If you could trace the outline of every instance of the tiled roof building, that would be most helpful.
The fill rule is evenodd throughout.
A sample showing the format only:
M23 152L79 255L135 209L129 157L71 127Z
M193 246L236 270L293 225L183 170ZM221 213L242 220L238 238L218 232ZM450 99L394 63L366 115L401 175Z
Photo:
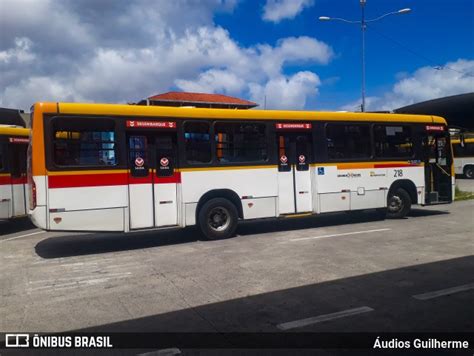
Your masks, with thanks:
M214 108L237 109L249 109L258 106L256 103L249 101L225 95L219 94L196 93L184 92L167 92L167 93L155 95L139 102L138 105L176 106L178 107L189 106L203 108Z

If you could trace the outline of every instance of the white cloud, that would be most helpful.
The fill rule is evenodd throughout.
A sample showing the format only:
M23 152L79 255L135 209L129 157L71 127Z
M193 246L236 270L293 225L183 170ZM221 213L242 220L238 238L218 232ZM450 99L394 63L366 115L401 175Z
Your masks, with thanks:
M246 82L235 73L225 70L211 69L202 73L201 73L196 81L186 80L179 79L175 81L176 85L182 90L190 92L198 92L217 93L215 92L231 95L239 95L246 86Z
M267 0L264 6L263 20L269 21L277 23L284 19L292 19L302 11L305 7L309 7L314 4L314 0Z
M14 47L10 48L6 50L0 51L0 64L7 65L11 63L11 61L17 61L21 63L24 62L30 62L34 59L34 55L31 51L31 46L32 42L27 38L24 37L20 38L14 38Z
M470 92L474 92L474 60L459 59L454 62L448 62L444 66L436 68L428 66L420 68L411 75L404 73L392 88L392 90L380 96L370 97L366 98L366 110L391 110L415 103L442 97ZM360 106L360 100L346 105L341 109L354 111L356 106Z
M271 88L278 83L284 88L295 87L298 92L308 96L316 94L320 82L309 78L307 74L287 77L282 73L287 64L327 64L333 56L333 50L325 43L309 37L293 37L281 39L273 46L268 44L258 44L248 47L242 47L232 38L228 31L214 24L212 18L215 11L233 11L236 0L209 0L198 3L184 0L158 2L147 0L104 0L100 1L46 0L39 2L28 0L0 0L0 10L7 4L12 7L31 5L34 10L25 10L25 18L31 20L31 25L21 17L21 11L12 10L11 14L13 18L1 24L8 36L0 36L0 64L2 71L0 78L0 105L28 109L34 101L58 100L104 102L128 102L138 100L150 95L177 88L190 91L221 92L246 98L252 95L251 88L261 87L271 92ZM280 101L289 107L292 99L295 109L307 100L286 90L287 96ZM54 21L49 22L33 16L35 11Z
M319 77L314 73L306 71L301 71L289 77L281 76L270 80L263 85L255 83L250 83L251 100L261 103L266 102L266 109L286 109L297 110L304 109L306 102L308 96L312 96L318 94L318 87L321 83Z

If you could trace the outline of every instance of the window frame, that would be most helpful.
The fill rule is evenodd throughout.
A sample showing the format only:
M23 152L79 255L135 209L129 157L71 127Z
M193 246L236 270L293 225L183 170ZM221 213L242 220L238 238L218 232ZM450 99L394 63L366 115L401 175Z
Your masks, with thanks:
M324 145L326 149L326 158L328 162L352 162L369 161L374 159L375 155L374 155L373 132L371 122L361 122L339 121L328 121L324 123ZM329 155L328 138L327 131L328 125L341 126L364 126L368 127L369 137L369 156L360 157L340 158L331 158Z

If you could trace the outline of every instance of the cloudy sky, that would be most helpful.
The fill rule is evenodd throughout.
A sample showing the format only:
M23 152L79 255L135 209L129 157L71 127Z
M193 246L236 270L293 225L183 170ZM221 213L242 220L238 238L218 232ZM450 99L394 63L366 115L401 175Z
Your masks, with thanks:
M133 102L157 93L176 90L219 93L246 98L272 109L356 110L360 102L360 29L355 25L333 22L318 22L316 18L323 15L357 20L361 14L358 0L22 0L0 0L0 106L27 109L36 101ZM413 13L388 17L367 27L367 83L368 109L392 109L411 103L443 96L474 91L474 0L393 0L389 1L367 0L366 17L373 18L387 12L407 7L413 8Z

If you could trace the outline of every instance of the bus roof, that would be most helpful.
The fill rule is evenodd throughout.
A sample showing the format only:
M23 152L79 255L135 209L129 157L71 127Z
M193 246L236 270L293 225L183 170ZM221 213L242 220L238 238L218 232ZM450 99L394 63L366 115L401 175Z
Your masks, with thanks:
M224 109L187 108L114 104L71 103L35 103L35 110L43 108L44 112L60 114L81 115L104 115L117 116L148 117L179 118L207 119L262 120L278 120L343 121L365 121L431 123L446 124L446 120L442 117L426 115L380 113L340 112L296 111L272 110L246 110Z
M0 125L0 135L3 136L29 136L30 134L30 129L25 128L21 127L7 126Z

